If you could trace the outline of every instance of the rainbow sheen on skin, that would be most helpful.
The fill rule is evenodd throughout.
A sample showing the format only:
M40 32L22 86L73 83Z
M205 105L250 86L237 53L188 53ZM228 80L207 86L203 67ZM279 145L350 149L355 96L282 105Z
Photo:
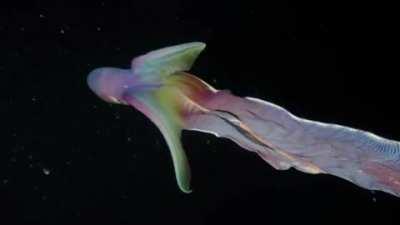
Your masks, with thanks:
M345 179L361 187L371 190L378 190L400 196L400 143L380 137L368 132L339 125L313 121L297 117L283 108L272 103L255 98L235 96L228 91L217 90L196 76L187 73L200 53L205 49L205 43L193 42L164 48L133 58L130 69L100 68L93 70L88 76L87 82L91 90L102 99L107 102L132 106L144 114L158 127L166 141L172 156L178 186L185 193L191 193L189 163L180 141L182 129L209 133L230 139L245 149L254 152L276 169L285 170L292 167L304 172L314 174L330 174Z

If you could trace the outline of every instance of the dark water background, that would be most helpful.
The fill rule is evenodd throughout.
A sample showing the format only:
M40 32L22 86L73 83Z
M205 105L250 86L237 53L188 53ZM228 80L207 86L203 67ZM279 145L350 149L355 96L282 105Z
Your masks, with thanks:
M257 97L279 104L299 116L326 122L333 122L367 130L389 138L400 139L398 64L398 25L394 6L382 3L323 1L172 1L153 0L131 1L99 1L76 2L46 1L12 1L0 3L0 26L1 124L3 146L0 151L0 224L69 224L283 224L399 224L400 199L380 192L372 193L340 179L326 175L308 175L294 170L276 171L255 155L244 150L227 140L218 139L211 135L193 132L183 132L183 143L192 165L194 193L188 195L181 193L177 187L168 150L159 132L151 122L135 110L125 106L107 104L92 94L86 86L86 76L90 70L102 66L127 67L134 56L162 47L192 41L205 41L209 46L195 64L192 72L219 89L229 89L237 95Z

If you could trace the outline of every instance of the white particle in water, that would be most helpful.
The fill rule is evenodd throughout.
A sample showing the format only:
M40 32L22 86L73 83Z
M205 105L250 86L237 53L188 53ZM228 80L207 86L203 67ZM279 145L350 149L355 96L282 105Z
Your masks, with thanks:
M49 175L50 174L50 170L45 168L42 169L42 170L45 175Z

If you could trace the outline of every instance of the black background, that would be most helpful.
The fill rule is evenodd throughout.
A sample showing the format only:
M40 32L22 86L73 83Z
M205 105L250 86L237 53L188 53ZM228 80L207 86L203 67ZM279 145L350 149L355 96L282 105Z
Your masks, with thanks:
M156 127L140 113L126 106L110 105L100 100L86 87L86 76L91 70L101 66L128 67L133 57L158 48L191 41L207 42L207 48L195 64L192 72L219 89L230 89L235 95L256 97L279 104L299 116L315 120L338 123L370 131L382 136L395 139L400 137L398 98L398 26L394 4L379 3L324 1L164 1L160 0L124 1L98 1L76 3L55 1L11 1L0 5L0 35L1 113L4 144L0 151L0 224L268 224L343 224L352 223L399 224L400 200L388 194L364 190L336 177L325 175L309 175L294 170L276 171L255 155L244 150L227 140L196 132L184 132L182 141L189 156L193 174L193 193L189 195L181 193L176 185L170 156L165 143Z

